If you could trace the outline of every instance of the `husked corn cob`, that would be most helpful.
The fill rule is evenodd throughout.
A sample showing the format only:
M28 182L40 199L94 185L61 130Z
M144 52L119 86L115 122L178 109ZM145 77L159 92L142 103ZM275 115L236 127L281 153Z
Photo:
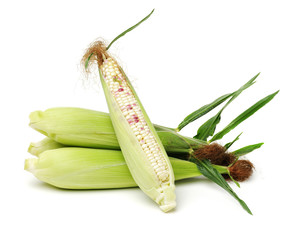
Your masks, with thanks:
M30 127L38 131L57 142L67 146L89 147L93 148L116 149L120 149L119 145L110 117L108 113L101 112L87 109L70 107L60 107L58 108L51 108L44 111L35 111L30 114ZM165 150L170 154L175 153L188 153L201 147L202 146L207 144L207 142L183 136L169 128L153 124L157 133L164 146Z
M63 148L48 150L41 152L38 158L32 158L26 159L24 168L40 180L47 183L60 188L73 189L99 189L116 188L135 187L137 186L128 168L121 151L117 150L92 149L87 148L68 147ZM171 163L173 168L176 180L195 177L201 175L196 165L196 164L186 161L174 158L170 158ZM222 173L226 173L226 167L218 166L214 166Z
M112 123L122 152L129 169L135 181L142 190L159 205L162 210L166 212L176 207L175 196L174 174L170 162L163 146L154 128L138 98L130 82L117 62L107 53L106 48L101 41L97 41L87 51L83 59L84 64L87 60L95 60L98 64L101 82L105 95L109 110Z

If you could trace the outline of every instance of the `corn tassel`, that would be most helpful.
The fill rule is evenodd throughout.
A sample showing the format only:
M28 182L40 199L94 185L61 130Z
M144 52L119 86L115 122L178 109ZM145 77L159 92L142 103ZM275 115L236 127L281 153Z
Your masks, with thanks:
M98 65L101 82L105 95L113 127L115 131L119 144L128 167L135 181L144 193L145 193L157 203L165 213L176 207L175 195L174 174L169 160L165 150L154 128L130 82L124 72L118 64L108 53L103 43L99 41L93 44L87 51L83 59L84 66L88 62L96 61Z
M121 151L115 150L93 149L87 148L65 147L63 148L48 150L45 147L40 153L38 158L32 158L26 159L24 168L40 180L47 183L60 188L71 189L97 189L118 188L135 187L137 186L128 168ZM175 179L178 180L195 177L201 175L197 167L194 163L174 158L170 158L171 163L175 174ZM214 166L220 173L227 173L226 167L220 166Z
M67 146L89 147L93 148L114 149L120 149L120 147L112 124L108 113L79 108L63 107L59 108L51 108L44 111L36 111L31 113L29 117L30 121L29 126L57 142ZM154 124L156 131L168 154L175 153L188 153L201 147L208 144L204 141L183 136L179 134L172 129Z

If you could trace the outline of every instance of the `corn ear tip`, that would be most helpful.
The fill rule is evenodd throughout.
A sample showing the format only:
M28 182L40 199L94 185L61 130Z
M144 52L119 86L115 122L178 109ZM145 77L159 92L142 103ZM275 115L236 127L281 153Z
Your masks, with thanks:
M31 142L27 150L28 153L31 153L33 146L34 148L34 143Z
M36 122L40 121L41 117L42 117L42 113L44 112L40 111L33 111L35 112L31 112L29 115L30 122L29 125L30 125Z
M167 204L165 204L160 206L160 209L164 212L168 212L172 210L176 207L176 202L175 201Z
M31 142L27 150L27 152L35 156L38 156L39 155L36 149L37 146L38 148L37 143Z
M27 158L29 159L25 159L24 167L24 171L25 170L33 173L34 167L34 161L37 159L33 158Z

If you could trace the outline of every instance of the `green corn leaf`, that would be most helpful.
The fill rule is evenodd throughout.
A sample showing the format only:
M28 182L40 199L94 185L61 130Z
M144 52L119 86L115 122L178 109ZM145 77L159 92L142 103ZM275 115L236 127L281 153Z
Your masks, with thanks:
M232 177L229 170L227 168L227 174L230 178L236 185L236 186L240 188L240 184Z
M176 130L179 131L190 123L205 115L205 114L209 112L221 104L229 98L231 97L230 101L228 102L226 106L231 102L244 90L249 87L253 84L255 79L259 76L260 73L259 73L256 75L251 79L244 85L233 93L226 94L218 98L212 102L203 106L197 110L187 116L178 126Z
M239 141L239 138L242 133L240 133L233 141L226 144L224 146L226 149L227 151L238 139Z
M211 140L209 141L213 141L221 139L222 137L232 130L242 122L248 118L265 105L272 100L279 91L276 91L276 92L267 96L256 103L241 114L237 117L222 130L213 136Z
M108 50L114 42L118 40L118 39L122 37L126 34L134 29L150 17L154 11L154 9L153 9L150 14L149 14L144 18L136 24L133 26L129 28L123 32L113 39L109 45L107 46L106 50Z
M212 110L233 95L233 93L232 93L221 96L209 104L203 106L189 115L178 125L177 130L178 131L179 131L184 127L190 123L196 120Z
M212 165L208 160L203 160L201 161L196 161L197 166L200 172L206 177L217 184L225 190L237 200L244 209L245 210L250 214L252 215L252 213L251 211L245 202L238 197L238 196L233 190L222 176Z
M260 74L261 73L258 73L245 84L236 91L234 92L232 97L223 108L224 108L228 105L237 97L245 90L254 84L256 79Z
M107 46L106 50L108 50L112 45L112 44L120 38L124 36L126 34L134 29L146 20L151 16L155 9L153 9L150 14L149 14L144 18L143 19L133 26L124 31L112 40L108 46ZM93 53L92 53L85 62L85 67L87 70L89 62L91 57L92 57Z
M231 152L236 156L239 157L247 154L261 147L264 143L259 143L257 144L249 145L234 151L235 152Z
M220 111L214 116L207 121L202 125L199 128L196 135L195 134L194 138L206 141L208 137L213 136L214 133L217 125L220 122L221 118L221 114L226 107L236 98L246 89L250 87L251 85L255 83L255 79L259 76L260 73L259 73L252 78L245 84L236 91L232 93L232 95L230 99Z
M204 140L202 141L207 141L207 139L208 137L213 135L215 131L216 127L216 125L220 122L221 118L221 111L214 116L208 120L203 124L200 127L197 132L197 135L194 136L195 139Z

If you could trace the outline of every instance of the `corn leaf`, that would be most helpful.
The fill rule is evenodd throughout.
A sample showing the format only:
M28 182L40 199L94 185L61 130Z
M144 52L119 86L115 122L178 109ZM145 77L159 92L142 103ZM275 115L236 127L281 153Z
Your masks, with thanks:
M221 114L226 107L236 98L246 89L255 83L255 79L259 76L260 73L259 73L252 78L245 84L232 94L232 95L230 99L220 111L214 116L207 121L202 125L199 128L196 135L195 134L194 138L199 139L206 141L209 136L213 136L214 133L217 125L220 122L221 118Z
M122 37L126 34L134 29L150 17L154 11L154 8L148 15L136 24L133 26L129 28L123 32L113 39L111 43L107 46L106 50L108 50L114 42L118 40L118 39Z
M108 46L107 46L106 50L108 50L112 45L112 44L120 38L122 37L126 34L134 29L150 17L154 11L154 8L148 15L136 24L133 26L127 29L120 34L112 40ZM88 58L85 62L85 69L89 68L88 67L89 62L91 57L92 57L93 53L91 53Z
M241 156L245 155L261 147L264 143L259 143L257 144L249 145L234 151L235 152L232 152L234 155L238 157Z
M179 131L184 127L190 123L196 120L212 110L233 95L233 93L229 93L231 94L226 94L218 98L209 104L203 106L189 115L178 125L177 130L178 131Z
M184 127L190 123L196 120L212 110L218 106L229 98L232 97L227 105L232 101L244 90L249 87L253 84L255 79L257 78L260 73L259 73L256 75L244 85L236 91L228 94L226 94L218 98L212 102L208 104L203 106L189 115L178 125L177 130L178 131L179 131Z
M240 133L233 141L226 144L224 146L226 149L227 151L238 139L239 141L239 138L242 133Z
M197 132L197 135L194 136L194 138L205 141L207 141L207 139L208 137L213 135L215 131L216 127L216 125L220 122L221 118L221 112L223 111L218 112L218 113L203 124L200 127Z
M252 215L252 213L251 211L245 202L238 197L238 196L233 190L222 176L212 165L208 160L203 160L201 161L196 161L197 166L200 172L206 177L217 184L225 190L237 200L244 209L245 210L250 214Z
M213 136L211 140L209 141L213 141L221 139L222 137L232 130L242 122L248 118L265 105L272 100L279 91L276 91L276 92L267 96L256 103L241 114L237 117L222 130Z

